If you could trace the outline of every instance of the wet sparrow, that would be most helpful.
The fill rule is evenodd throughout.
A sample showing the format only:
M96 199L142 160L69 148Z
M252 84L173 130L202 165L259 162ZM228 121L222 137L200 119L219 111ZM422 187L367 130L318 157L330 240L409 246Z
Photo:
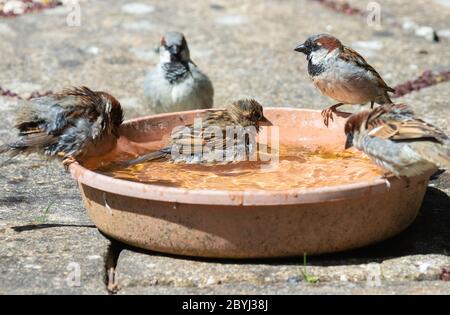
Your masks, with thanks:
M446 134L437 128L414 116L413 112L404 104L388 104L377 108L356 113L349 117L345 126L345 132L347 136L346 148L353 146L364 152L375 161L378 165L400 177L401 176L409 177L440 168L450 169L450 142Z
M51 157L58 157L62 159L65 167L76 161L82 162L85 158L103 154L111 150L115 146L119 133L118 129L122 122L123 116L121 105L114 97L104 92L95 92L86 87L65 89L60 93L33 99L22 105L21 112L17 120L16 127L19 131L18 140L0 147L0 153L8 152L13 156L23 153L27 154L35 152Z
M345 46L336 38L330 35L324 34L318 34L310 37L303 43L296 47L295 51L302 52L307 56L308 64L308 73L314 84L319 90L323 94L339 102L339 103L329 107L322 111L325 125L328 126L330 118L333 121L333 113L342 114L336 110L339 106L346 104L364 104L370 102L373 109L374 103L383 104L393 103L387 93L396 91L388 86L375 69L366 62L364 58L355 51L350 48Z
M224 109L220 110L212 110L206 111L200 119L192 124L175 128L166 146L162 149L158 151L149 153L132 160L125 162L123 166L128 166L153 160L162 159L187 163L236 162L244 160L254 152L256 136L260 129L260 126L269 126L272 124L264 116L262 107L256 100L240 100L231 104Z
M213 104L213 97L214 93L212 84L208 77L200 71L198 67L191 61L189 49L185 38L182 33L174 32L168 32L162 37L159 50L160 60L159 64L146 75L144 86L144 93L147 97L148 102L152 111L156 113L212 108Z

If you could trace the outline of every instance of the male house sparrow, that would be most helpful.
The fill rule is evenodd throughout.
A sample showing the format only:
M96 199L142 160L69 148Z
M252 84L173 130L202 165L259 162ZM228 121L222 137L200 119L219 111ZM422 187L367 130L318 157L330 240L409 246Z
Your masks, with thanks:
M354 146L368 155L380 166L399 177L410 177L436 169L437 167L450 169L450 145L448 136L436 127L414 116L413 112L405 104L387 104L372 110L368 110L356 113L349 117L345 126L345 132L347 137L346 148Z
M8 152L13 156L22 153L26 154L34 152L40 153L50 157L58 157L63 159L63 164L66 168L75 161L81 162L86 158L106 153L114 147L119 136L119 128L123 119L123 113L120 103L112 96L104 92L95 92L86 87L66 89L60 93L33 99L23 105L15 126L19 131L18 140L0 147L0 153Z
M189 49L185 38L183 34L176 32L167 32L161 39L159 50L160 60L159 64L146 75L144 86L144 93L147 97L149 105L153 112L158 113L189 110L194 109L203 109L212 108L214 92L212 84L208 77L191 61Z
M234 162L241 161L254 152L256 133L260 131L260 126L268 126L272 125L263 114L263 108L256 100L239 100L225 107L227 109L206 111L201 119L201 125L192 124L176 128L172 134L166 146L158 151L149 153L132 160L125 162L124 166L128 166L141 163L148 161L160 159L170 160L174 162L196 163L215 162Z
M336 38L330 35L324 34L318 34L310 37L303 43L296 47L295 51L302 52L307 56L308 64L308 73L314 84L319 90L323 94L339 102L339 103L329 107L322 111L325 125L328 126L329 120L333 120L333 113L340 113L335 110L340 106L346 104L364 104L371 101L371 109L375 103L382 104L388 104L392 102L387 92L396 92L393 88L389 87L374 68L367 63L364 58L355 51L350 48L345 46Z

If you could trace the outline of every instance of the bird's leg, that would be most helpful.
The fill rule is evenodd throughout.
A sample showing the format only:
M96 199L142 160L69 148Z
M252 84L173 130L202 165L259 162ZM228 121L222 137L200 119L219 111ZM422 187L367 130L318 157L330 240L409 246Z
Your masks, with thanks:
M69 156L65 158L62 163L63 163L65 170L68 171L69 167L72 163L76 162L76 159L74 157L70 156Z
M409 188L411 183L410 178L406 177L408 176L403 176L396 174L394 174L394 176L399 179L404 181L406 184L406 188ZM389 172L386 172L381 178L385 180L388 190L390 190L391 186L390 181L389 183L388 177L393 175L393 173Z
M374 103L374 101L371 101L371 109L373 109Z
M393 174L389 172L385 172L381 178L385 181L387 189L388 189L388 192L391 188L391 185L388 179L388 177L392 175Z
M337 111L336 109L341 106L345 104L343 103L337 103L337 104L330 106L325 109L321 112L322 116L323 117L325 126L328 127L329 123L329 120L334 121L333 113L336 113Z

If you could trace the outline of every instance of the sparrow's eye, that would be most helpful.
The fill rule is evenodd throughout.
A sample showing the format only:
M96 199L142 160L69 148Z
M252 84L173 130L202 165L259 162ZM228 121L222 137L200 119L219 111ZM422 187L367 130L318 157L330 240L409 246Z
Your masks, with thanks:
M252 120L254 121L258 121L262 119L262 113L258 112L255 112L253 115Z
M322 48L324 46L320 43L315 43L312 47L312 51L316 51Z

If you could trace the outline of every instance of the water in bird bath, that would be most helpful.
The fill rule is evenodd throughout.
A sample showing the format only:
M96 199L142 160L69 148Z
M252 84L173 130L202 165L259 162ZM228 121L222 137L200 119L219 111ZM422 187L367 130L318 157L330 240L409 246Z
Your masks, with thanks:
M372 181L382 176L384 172L373 163L369 158L359 151L317 146L289 146L281 145L279 150L278 161L244 161L239 163L212 165L175 163L168 161L151 161L125 168L118 166L114 166L97 170L102 173L115 178L144 183L191 189L230 190L280 190L332 186L359 182Z

